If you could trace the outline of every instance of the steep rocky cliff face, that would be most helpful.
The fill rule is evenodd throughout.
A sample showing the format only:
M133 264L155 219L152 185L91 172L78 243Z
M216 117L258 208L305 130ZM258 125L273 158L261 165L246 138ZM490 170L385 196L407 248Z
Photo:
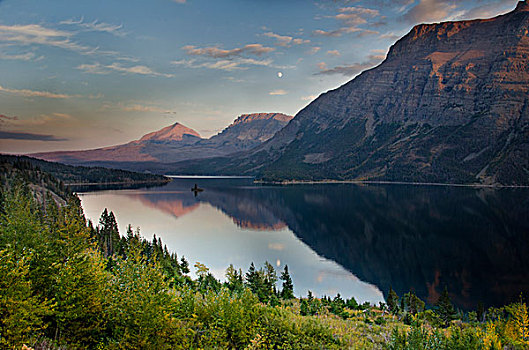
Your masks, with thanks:
M253 114L244 114L240 116L229 126L220 133L207 140L200 141L201 146L212 147L216 149L222 148L225 154L251 149L270 139L290 121L294 117L280 113L255 113Z
M276 132L284 127L293 117L278 113L243 114L219 134L207 139L202 138L196 131L177 123L157 131L146 134L138 140L122 145L83 151L69 151L33 154L34 157L47 160L71 164L98 165L134 170L151 170L160 168L163 163L175 162L190 159L197 159L218 156L222 156L251 149L274 136Z
M469 183L529 184L529 112L528 108L529 72L529 4L521 2L513 12L492 19L442 23L417 26L391 48L385 61L375 68L364 72L348 83L335 90L325 93L297 114L293 120L273 138L236 161L224 159L215 160L216 171L226 173L246 173L272 180L297 179L345 179ZM198 169L197 165L185 164L188 170Z

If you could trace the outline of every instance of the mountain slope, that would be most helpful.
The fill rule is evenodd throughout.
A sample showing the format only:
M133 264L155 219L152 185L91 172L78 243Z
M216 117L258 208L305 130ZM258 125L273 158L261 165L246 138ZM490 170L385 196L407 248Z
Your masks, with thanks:
M12 169L25 169L32 172L36 171L45 173L67 185L96 184L108 185L117 184L123 185L146 184L162 184L171 180L166 177L153 174L137 173L114 169L91 167L74 166L50 162L25 156L19 156L0 154L0 173L8 176ZM28 179L35 183L36 179Z
M178 123L176 123L158 131L147 134L138 140L122 145L113 146L90 150L82 151L67 151L40 153L30 155L36 158L70 164L87 164L95 162L113 162L117 161L126 162L134 162L157 161L160 156L160 151L167 152L170 150L198 142L201 138L197 132ZM186 158L177 158L172 161L179 160Z
M156 170L164 163L176 162L182 160L220 156L251 149L269 139L293 117L278 113L259 113L242 115L232 124L219 134L207 139L202 139L197 132L178 123L172 125L157 131L146 134L138 140L122 145L84 151L72 151L41 153L33 154L34 157L46 160L78 165L98 165L133 170Z
M528 110L529 70L529 5L523 0L512 13L490 19L418 25L391 48L385 61L376 68L366 71L338 89L325 93L297 114L289 124L266 143L235 159L216 159L208 161L210 172L223 173L250 174L270 180L301 179L344 179L468 183L499 183L511 185L529 184L529 114ZM181 172L201 172L206 170L205 164L194 161L174 165L174 170Z

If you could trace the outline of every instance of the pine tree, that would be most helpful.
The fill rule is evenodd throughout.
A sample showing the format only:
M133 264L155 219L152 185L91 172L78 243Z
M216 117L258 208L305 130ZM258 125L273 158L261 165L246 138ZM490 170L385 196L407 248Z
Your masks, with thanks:
M390 312L393 314L397 314L399 311L399 298L396 292L390 287L387 300L387 304Z
M508 310L512 317L512 321L514 324L514 328L521 343L529 345L529 317L528 313L527 306L523 301L522 295L520 295L520 301L509 306Z
M189 264L187 260L182 256L180 264L180 269L181 273L185 275L189 273L190 272L189 268Z
M173 302L172 297L168 292L169 288L164 278L162 270L157 260L147 261L142 252L142 247L134 241L127 253L127 259L118 258L111 285L110 300L110 305L107 310L110 315L112 338L120 348L141 349L151 349L174 348L176 344L170 345L171 336L176 330L173 324L171 306Z
M23 344L29 343L42 334L46 326L43 321L43 317L51 315L54 306L48 299L41 300L33 294L29 277L29 265L26 258L16 259L13 251L5 250L0 250L0 336L0 348L10 349L21 348Z
M225 274L226 278L226 285L230 291L239 293L243 291L244 289L244 285L243 281L242 272L239 268L237 271L231 263L230 265L227 269Z
M481 301L478 303L477 310L477 318L478 322L484 322L485 320L485 311L483 303Z
M276 288L276 284L278 280L276 272L273 266L267 261L265 263L265 268L264 275L265 279L264 284L265 292L268 299L275 293Z
M410 292L404 295L403 299L404 299L406 304L407 310L410 314L415 315L420 312L424 311L425 303L417 297L413 291L410 291Z
M121 252L119 231L115 217L112 211L108 212L108 208L105 208L100 218L98 230L99 242L100 249L102 250L105 257L110 257Z
M281 297L285 300L293 299L294 298L294 294L293 283L288 270L288 265L285 265L284 271L282 273L280 279L283 281L282 286Z
M309 304L307 300L302 298L300 301L300 315L305 316L311 315L310 314Z
M440 317L443 322L446 328L452 320L455 319L456 313L455 309L450 299L446 286L439 299L435 305L434 309L436 314Z
M355 298L353 297L349 298L351 299L346 300L346 304L345 302L346 307L352 310L354 310L358 308L358 304Z
M245 278L246 284L251 291L255 293L256 292L257 280L257 272L255 266L253 262L251 262L250 266L247 273L245 274Z

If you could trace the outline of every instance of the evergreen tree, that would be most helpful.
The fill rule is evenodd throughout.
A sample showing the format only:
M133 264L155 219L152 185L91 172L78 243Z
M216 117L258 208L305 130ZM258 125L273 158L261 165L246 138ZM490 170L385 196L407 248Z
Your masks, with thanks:
M239 268L237 271L231 263L230 265L227 269L225 274L226 278L226 285L230 291L239 293L243 291L244 289L244 284L243 279L242 272Z
M29 276L29 265L26 258L16 259L13 251L5 250L0 250L0 348L7 349L22 348L22 345L30 343L44 331L46 324L43 322L43 318L52 314L54 305L48 300L41 300L33 293Z
M309 289L308 292L307 299L309 303L313 301L314 297L313 298L313 294Z
M268 300L276 291L276 284L278 280L278 278L275 270L273 266L267 261L266 260L265 265L264 278L265 276L264 285L265 293Z
M439 299L435 305L435 313L439 316L443 323L446 328L451 321L456 317L456 311L450 299L446 286Z
M254 293L258 292L257 291L258 279L258 275L255 266L253 262L251 262L249 269L245 276L246 284L250 290Z
M353 297L349 298L351 299L346 300L345 306L350 309L353 310L357 309L358 308L358 304L355 298Z
M109 313L111 324L111 337L117 348L142 349L153 349L172 348L170 343L176 328L172 321L172 298L168 291L169 287L165 281L162 270L157 260L147 261L139 244L135 243L129 247L126 258L118 258L111 284Z
M403 298L405 301L406 306L406 310L412 315L415 315L420 312L424 311L425 303L417 297L413 291L408 292L410 293L405 294Z
M104 261L91 240L87 225L77 198L72 198L67 205L61 208L55 225L50 228L53 239L50 245L51 257L55 262L46 273L52 277L52 282L49 286L41 285L41 290L46 290L56 303L55 318L51 325L50 330L58 340L65 341L78 347L94 347L104 335L107 319L103 317L108 293L108 274L104 268Z
M108 212L107 208L105 208L100 218L98 230L98 237L99 245L105 257L110 257L121 252L119 231L115 217L112 211Z
M520 295L520 301L511 305L507 309L511 316L512 321L517 338L521 344L529 345L529 316L527 306L523 301L522 295Z
M480 301L479 303L478 301L477 312L477 321L480 322L484 322L485 320L485 311L483 303Z
M333 299L331 303L331 312L334 314L339 315L343 312L345 305L345 303L340 294L339 292Z
M288 265L285 265L284 271L282 273L280 279L283 281L282 286L281 296L284 300L288 300L294 298L294 294L293 283L288 270Z
M208 268L203 264L199 262L195 262L195 267L198 271L196 273L198 277L197 284L198 284L198 288L201 292L205 292L208 290L218 291L221 285L219 281L210 273Z
M390 287L387 300L387 304L390 312L393 314L397 314L399 311L399 298L396 292Z
M180 269L181 273L185 275L189 273L190 272L189 268L189 264L187 260L182 256L180 264Z
M300 315L305 316L311 315L310 314L310 309L308 301L305 299L301 298L300 303Z

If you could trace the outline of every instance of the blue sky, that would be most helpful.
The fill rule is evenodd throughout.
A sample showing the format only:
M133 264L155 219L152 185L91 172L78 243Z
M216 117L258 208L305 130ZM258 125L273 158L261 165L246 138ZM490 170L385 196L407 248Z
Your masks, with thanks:
M490 17L513 10L516 0L318 0L119 0L94 1L50 0L0 0L0 152L15 153L94 148L127 142L147 133L178 121L207 137L219 132L241 114L256 112L282 112L294 115L322 92L338 87L362 71L381 62L390 46L417 23Z

